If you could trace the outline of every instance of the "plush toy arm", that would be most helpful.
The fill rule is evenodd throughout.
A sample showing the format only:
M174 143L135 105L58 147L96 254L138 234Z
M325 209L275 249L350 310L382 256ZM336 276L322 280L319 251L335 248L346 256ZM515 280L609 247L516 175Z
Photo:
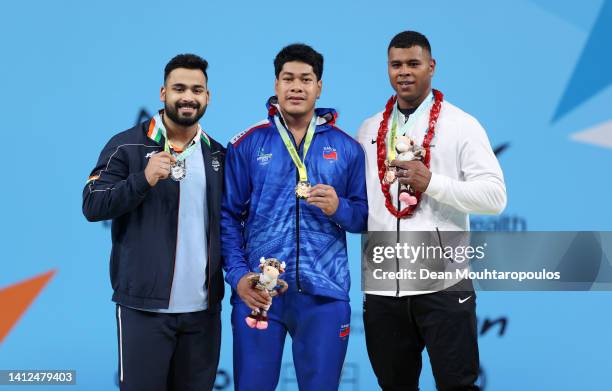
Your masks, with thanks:
M282 279L278 279L277 281L277 285L281 288L276 291L275 292L279 295L280 295L286 292L288 288L288 284L283 280Z

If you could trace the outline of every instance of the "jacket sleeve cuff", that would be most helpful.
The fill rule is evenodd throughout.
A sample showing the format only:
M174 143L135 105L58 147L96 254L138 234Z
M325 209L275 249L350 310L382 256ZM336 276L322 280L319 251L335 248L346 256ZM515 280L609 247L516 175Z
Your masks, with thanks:
M444 192L448 182L448 178L440 174L432 173L427 189L425 190L425 194L435 199L436 199Z
M230 272L226 274L226 280L230 285L235 292L237 290L237 286L241 278L250 272L250 270L246 267L239 267Z
M338 207L334 214L330 216L331 220L338 224L341 228L346 229L350 225L351 215L352 215L350 206L348 200L339 196L339 202Z

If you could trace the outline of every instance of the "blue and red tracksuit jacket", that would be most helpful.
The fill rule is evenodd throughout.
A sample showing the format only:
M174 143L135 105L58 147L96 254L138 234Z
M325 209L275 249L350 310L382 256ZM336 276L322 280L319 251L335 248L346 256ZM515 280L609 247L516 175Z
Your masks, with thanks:
M268 119L235 136L228 145L225 170L225 192L223 198L221 216L221 239L226 279L235 292L239 279L249 272L260 272L258 259L273 257L286 263L285 273L281 276L293 290L348 301L350 284L345 232L360 233L366 229L368 208L366 192L364 151L357 142L334 125L337 115L334 109L316 109L317 125L307 156L303 160L303 144L296 147L307 169L308 179L312 185L323 184L333 186L339 199L338 210L331 216L327 216L318 208L296 197L295 188L299 175L274 123L274 116L279 115L274 96L268 103ZM232 294L232 301L237 300L237 294Z

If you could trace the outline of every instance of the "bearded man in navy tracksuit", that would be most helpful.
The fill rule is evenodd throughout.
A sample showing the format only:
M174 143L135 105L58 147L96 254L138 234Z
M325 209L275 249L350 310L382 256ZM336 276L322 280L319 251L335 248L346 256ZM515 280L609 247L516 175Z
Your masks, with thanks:
M222 207L222 250L227 281L232 288L235 388L241 391L251 390L268 391L274 390L278 382L285 338L288 331L292 339L293 359L300 390L337 390L348 341L350 322L349 290L350 282L346 246L346 231L358 233L365 229L367 216L364 158L363 150L358 143L335 126L336 112L331 109L314 109L322 88L323 57L309 46L297 44L281 49L275 60L275 95L267 102L268 118L234 137L228 146L226 162L225 192ZM248 277L258 271L260 257L278 259L286 263L285 274L280 276L290 284L287 293L275 298L269 312L269 327L265 330L250 328L244 321L252 309L265 308L271 301L267 292L253 289Z
M224 148L205 133L198 122L203 115L209 101L207 62L195 54L177 55L166 65L160 97L165 106L154 118L113 137L104 148L83 192L83 212L89 221L112 219L111 279L117 314L119 365L120 390L212 390L219 358L220 344L220 305L223 295L223 281L221 268L219 219L223 178Z

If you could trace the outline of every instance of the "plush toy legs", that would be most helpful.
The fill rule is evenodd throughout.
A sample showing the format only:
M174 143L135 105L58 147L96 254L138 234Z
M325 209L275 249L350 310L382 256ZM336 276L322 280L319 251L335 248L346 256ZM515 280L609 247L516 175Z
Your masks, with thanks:
M407 186L403 186L403 184L400 190L400 195L399 197L400 201L406 204L411 206L417 204L417 198L412 194L411 189Z
M268 319L267 310L261 310L260 315L260 320L257 322L256 327L257 329L262 330L267 329L268 327Z
M245 320L247 324L250 328L255 328L259 319L260 315L260 311L258 310L253 310L245 319Z
M245 319L246 324L251 328L256 328L260 330L267 329L268 325L268 317L267 312L270 306L265 307L267 308L261 308L257 310L253 310Z

